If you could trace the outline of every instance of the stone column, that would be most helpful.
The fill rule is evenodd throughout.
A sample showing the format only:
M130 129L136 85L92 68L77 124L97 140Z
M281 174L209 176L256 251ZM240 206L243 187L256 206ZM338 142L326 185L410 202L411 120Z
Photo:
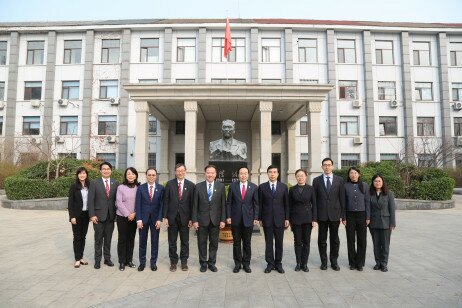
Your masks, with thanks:
M267 172L267 168L271 163L272 144L271 125L271 115L273 104L271 101L261 101L259 105L260 113L260 168L259 183L264 183L262 182L268 181Z
M169 121L159 121L160 123L161 143L160 146L160 162L158 171L159 175L158 177L159 183L163 183L168 181L170 177L169 170L169 128L170 124Z
M197 134L196 136L197 126L197 119L198 105L196 101L184 101L185 121L185 165L187 166L188 174L188 179L195 183L196 183L197 179L196 154L196 142Z
M295 133L296 123L298 122L292 121L288 121L287 124L287 168L287 182L293 185L296 184L295 175L296 167L297 163L296 146L296 138Z
M135 101L136 122L138 127L145 128L143 129L137 129L135 135L135 167L139 174L139 180L143 183L146 179L145 172L148 166L148 145L149 109L148 103L145 101Z
M321 162L323 158L321 156L321 142L322 142L320 129L321 125L320 114L322 106L322 102L309 102L307 108L309 131L308 130L309 142L308 148L309 150L309 178L307 182L311 183L314 178L322 173Z
M404 125L405 147L405 153L406 153L404 158L407 162L411 163L415 162L415 157L414 140L415 136L414 131L414 111L412 99L412 90L413 92L411 77L411 61L410 59L412 52L410 48L410 43L409 32L401 32L401 46L402 68L402 87L404 114Z
M260 163L260 128L260 122L256 120L252 120L251 125L252 145L251 150L252 148L252 161L250 166L251 168L251 181L257 184L260 184L259 179L260 171L259 173Z

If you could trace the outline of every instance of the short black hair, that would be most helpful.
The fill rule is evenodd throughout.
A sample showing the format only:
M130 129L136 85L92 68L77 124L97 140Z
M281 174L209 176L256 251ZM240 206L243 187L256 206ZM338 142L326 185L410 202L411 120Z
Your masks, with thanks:
M377 178L381 178L383 183L381 190L381 192L383 195L387 195L388 193L388 189L384 179L382 175L378 174L375 174L372 178L370 188L370 195L374 195L376 192L376 190L374 186L374 180Z
M247 169L247 170L250 175L250 171L248 167L244 166L243 166L238 169L238 173L239 173L241 169Z
M101 163L99 167L100 170L102 170L102 168L105 164L106 165L112 170L113 168L112 164L106 161L105 161Z
M84 182L84 186L82 187L87 187L88 189L90 182L88 172L88 170L84 167L79 167L76 171L75 176L76 180L75 182L78 188L79 187L81 190L82 186L80 180L78 176L81 172L85 172L87 176L87 177Z
M181 167L184 167L186 171L186 169L187 169L185 165L186 164L181 163L177 163L175 166L175 170L176 170Z
M278 174L279 172L279 167L278 167L274 165L270 165L269 167L268 165L267 172L268 173L270 169L277 169Z
M155 167L149 167L146 171L145 173L147 174L149 170L153 170L156 172L156 176L158 172L157 171Z
M304 176L307 176L307 174L306 170L302 169L299 169L295 171L295 175L296 175L300 172L302 172L306 175Z
M334 163L332 159L328 157L324 158L322 161L322 165L323 165L325 161L329 161L333 164L331 165L334 165Z
M138 174L137 170L133 167L129 167L124 171L123 185L129 186L130 185L134 185L139 186L140 184L140 182L138 182ZM136 175L136 177L133 183L129 183L127 177L127 172L130 171Z
M207 164L209 165L205 166L204 171L205 173L207 169L210 168L214 168L217 173L218 173L218 170L216 166L212 164Z

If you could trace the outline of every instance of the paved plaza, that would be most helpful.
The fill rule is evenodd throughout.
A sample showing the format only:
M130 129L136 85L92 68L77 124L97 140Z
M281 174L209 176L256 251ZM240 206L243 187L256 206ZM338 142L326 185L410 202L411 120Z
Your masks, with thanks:
M310 273L294 272L295 259L292 232L285 232L283 264L286 274L274 272L264 275L264 237L256 235L252 241L252 273L233 274L232 245L220 243L217 260L218 273L199 273L196 239L191 232L191 253L188 272L177 271L171 274L169 267L167 233L161 232L158 271L154 273L148 268L143 272L128 268L123 272L103 265L100 270L93 269L93 229L90 225L84 259L90 260L90 265L73 269L72 233L66 211L13 210L0 207L0 233L2 237L0 244L0 307L85 307L89 306L112 307L151 307L158 305L173 307L307 307L320 306L349 307L394 306L417 307L462 307L462 196L454 196L457 205L454 209L417 211L397 211L397 228L392 235L388 273L372 270L374 263L371 239L369 235L365 270L361 272L348 270L345 228L340 228L340 272L319 270L320 261L317 246L317 230L313 231L309 263ZM117 264L117 230L115 230L112 245L112 260ZM137 236L134 259L138 265Z

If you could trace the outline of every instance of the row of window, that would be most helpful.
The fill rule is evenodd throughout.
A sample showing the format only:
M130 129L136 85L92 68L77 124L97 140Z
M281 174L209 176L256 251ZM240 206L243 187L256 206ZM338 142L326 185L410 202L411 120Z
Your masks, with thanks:
M232 38L232 44L233 48L227 60L223 55L224 38L212 38L212 62L246 62L246 38ZM317 39L299 38L297 42L298 46L298 62L305 63L318 63L318 47ZM261 62L281 62L281 38L261 38ZM140 63L154 63L159 62L159 38L140 38ZM337 63L357 63L356 52L356 41L352 39L337 39ZM177 38L177 62L196 62L196 38ZM103 39L101 47L101 63L120 63L120 39ZM63 64L82 64L82 40L64 40ZM413 41L412 48L413 65L431 66L431 42ZM393 41L383 40L375 40L375 47L376 64L395 64ZM27 52L26 65L44 64L45 40L27 41ZM450 42L450 66L462 66L462 42ZM7 49L7 41L0 41L0 65L6 65Z

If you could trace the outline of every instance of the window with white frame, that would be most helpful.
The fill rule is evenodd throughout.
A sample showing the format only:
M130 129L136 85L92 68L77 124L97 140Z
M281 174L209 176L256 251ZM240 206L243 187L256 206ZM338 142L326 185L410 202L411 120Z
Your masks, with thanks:
M224 38L212 38L212 62L245 62L245 38L232 38L231 41L232 45L232 49L229 53L227 58L224 57Z
M61 98L66 99L79 99L79 81L63 81L62 84L62 94Z
M396 136L397 134L397 117L393 116L380 116L379 119L379 135L382 136Z
M396 98L396 83L393 81L378 81L378 99L381 100L395 100Z
M390 161L397 162L399 159L399 154L395 153L380 153L380 161Z
M341 166L342 168L347 167L358 166L360 163L360 154L352 153L342 153L341 156Z
M416 101L432 101L433 99L432 83L430 82L415 82L415 97Z
M304 120L301 120L300 123L300 135L308 135L308 121Z
M454 136L459 137L457 136L462 136L462 117L454 117Z
M22 134L25 135L39 135L40 133L40 116L23 116L23 127Z
M462 83L452 83L452 100L455 101L462 101Z
M300 79L300 83L305 84L317 84L320 82L316 79Z
M430 43L428 42L413 42L413 64L416 65L423 66L427 66L431 64L430 55Z
M300 153L300 169L302 169L306 171L308 171L309 167L309 154L307 153Z
M357 136L359 131L359 120L357 116L340 116L340 135L345 136Z
M78 116L61 116L60 119L60 135L77 135L78 125Z
M158 79L139 79L139 83L142 84L154 84L158 83Z
M116 165L116 154L114 153L97 153L96 156L97 160L101 162L109 162L114 168Z
M338 39L337 44L337 55L338 63L356 63L356 61L355 40Z
M82 44L82 40L65 40L64 43L64 52L63 63L66 64L77 64L81 63Z
M72 152L68 152L70 153L58 153L58 157L59 159L63 159L68 158L75 159L77 158L77 154Z
M141 38L140 45L140 62L159 62L159 39L157 38Z
M451 42L450 45L450 60L451 66L462 66L462 42Z
M44 58L44 46L45 42L43 41L28 41L27 44L27 59L26 64L31 65L43 64Z
M418 154L418 167L425 168L432 167L436 167L436 160L434 156L435 155L429 154L424 153L422 154Z
M269 79L268 78L260 80L263 82L261 83L270 83L275 84L282 83L282 80L280 79Z
M156 153L148 153L148 167L156 167Z
M0 65L6 65L7 53L7 41L0 41Z
M339 99L351 99L353 100L357 98L357 81L344 81L340 80L338 84L339 88Z
M246 81L246 79L226 78L212 78L211 81L211 83L234 84L234 83L238 84L245 83Z
M264 62L281 62L281 39L277 38L262 38L261 40L262 52L262 56L261 61Z
M317 61L317 40L315 39L308 39L300 38L298 41L298 58L299 62L306 63L316 63Z
M176 81L175 79L176 83L181 84L186 84L195 83L195 79L176 79Z
M5 99L5 82L0 82L0 101L6 100Z
M157 120L154 116L150 115L149 118L149 131L148 129L149 134L154 135L158 134L157 133Z
M98 119L98 135L116 135L117 129L117 116L115 115L100 115Z
M26 81L25 84L24 96L24 100L41 100L42 88L42 82L40 81Z
M393 41L386 41L376 40L375 42L376 56L376 64L394 64L393 53Z
M435 118L433 117L417 117L417 136L435 136L434 125Z
M120 47L120 40L118 39L103 39L102 42L101 63L119 63Z
M117 98L118 96L118 80L100 80L100 99Z
M194 38L178 38L177 41L177 62L195 62L196 60L196 39Z

